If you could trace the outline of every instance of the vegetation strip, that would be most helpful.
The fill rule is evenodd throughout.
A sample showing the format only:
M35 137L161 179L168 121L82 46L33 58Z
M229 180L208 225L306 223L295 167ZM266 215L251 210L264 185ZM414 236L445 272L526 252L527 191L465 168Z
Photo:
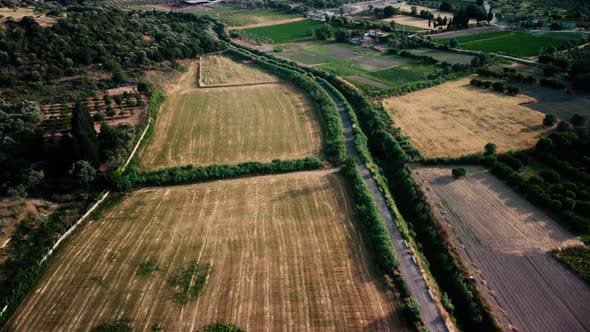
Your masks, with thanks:
M302 159L284 160L275 160L269 163L253 162L247 162L234 165L214 165L195 167L191 165L161 169L153 171L145 170L135 167L124 173L118 176L113 176L113 185L115 189L124 191L139 187L152 186L166 186L195 183L215 180L235 178L249 176L284 173L320 169L324 166L322 161L315 157L307 157Z

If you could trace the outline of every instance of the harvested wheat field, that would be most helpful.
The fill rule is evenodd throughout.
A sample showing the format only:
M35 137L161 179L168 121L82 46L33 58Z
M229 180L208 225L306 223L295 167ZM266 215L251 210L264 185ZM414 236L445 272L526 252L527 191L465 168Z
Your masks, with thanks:
M306 96L292 85L285 83L216 88L191 88L192 84L186 83L187 79L194 76L185 75L175 87L168 90L170 94L161 108L154 135L141 154L142 167L153 169L191 164L200 165L254 161L270 161L274 159L285 159L319 155L321 143L321 132L311 103Z
M523 94L513 97L488 90L470 86L468 78L459 80L448 82L438 86L401 96L384 99L383 104L402 131L421 152L425 157L452 157L481 152L488 142L496 143L499 153L511 150L530 148L551 128L542 125L544 114L521 105L535 100Z
M253 65L244 63L222 55L209 55L201 58L200 63L200 77L199 86L213 86L236 85L276 82L280 81L277 77L267 73Z
M467 177L456 179L451 176L451 167L427 167L415 166L412 172L433 206L435 215L447 228L463 260L477 282L479 288L490 303L497 318L507 331L589 331L588 309L590 305L590 287L546 252L552 249L580 243L578 239L564 230L544 213L537 209L499 180L492 176L485 168L472 166L466 167Z
M69 240L51 262L37 286L28 296L3 330L34 331L62 330L67 331L88 330L101 323L124 318L132 320L133 330L146 331L158 322L165 331L194 331L209 323L220 321L235 324L248 331L266 331L289 330L298 331L387 330L398 331L402 328L390 294L368 266L367 255L360 236L350 218L352 214L344 186L335 171L314 171L275 176L267 176L164 188L147 188L130 193L104 212L100 218L87 224ZM192 262L211 271L199 297L190 296L182 305L170 284L170 279Z

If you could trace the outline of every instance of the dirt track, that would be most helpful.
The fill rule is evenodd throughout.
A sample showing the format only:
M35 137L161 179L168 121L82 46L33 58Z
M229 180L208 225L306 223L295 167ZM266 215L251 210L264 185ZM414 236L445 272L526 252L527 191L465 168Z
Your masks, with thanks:
M449 229L452 239L466 264L478 282L478 286L492 305L496 316L508 332L513 327L520 331L587 331L590 327L587 310L590 306L590 288L579 278L560 264L546 252L557 247L581 243L578 239L565 231L546 215L537 209L481 167L466 167L468 176L462 179L454 179L451 175L451 167L429 167L415 166L413 172L433 205L436 217Z
M389 294L369 269L364 245L350 218L352 214L344 187L333 171L316 171L162 188L147 188L130 193L121 202L104 212L100 219L86 225L54 257L38 286L30 294L2 331L88 330L102 322L123 318L133 319L133 330L144 331L160 322L165 331L194 331L209 323L221 321L235 324L249 331L328 331L403 330ZM172 301L167 279L177 269L193 259L212 265L212 271L203 294L194 301L183 306ZM139 265L149 259L155 260L159 268L153 275L136 275Z

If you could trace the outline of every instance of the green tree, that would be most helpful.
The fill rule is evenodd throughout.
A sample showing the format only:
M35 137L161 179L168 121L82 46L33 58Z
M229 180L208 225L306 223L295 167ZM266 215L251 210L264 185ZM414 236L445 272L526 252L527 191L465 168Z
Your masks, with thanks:
M75 178L80 185L84 187L88 187L95 179L96 175L96 171L93 167L87 160L81 160L74 163L71 167L68 173Z
M488 156L493 155L496 153L497 148L496 144L489 142L491 143L487 143L484 148L484 155Z
M315 37L316 38L320 40L326 40L332 37L333 37L333 30L330 24L323 24L322 26L314 30L313 33Z
M75 138L77 149L77 155L79 159L88 161L93 165L97 165L99 161L99 157L98 144L94 127L94 123L88 111L88 107L80 103L77 103L74 108L71 123L71 135Z
M335 32L335 37L336 41L343 42L347 42L350 40L351 36L351 35L350 31L342 29Z
M449 41L449 45L451 48L455 48L458 47L458 41L454 38Z
M391 6L386 6L383 10L383 14L384 18L389 18L395 15L398 11L395 7Z

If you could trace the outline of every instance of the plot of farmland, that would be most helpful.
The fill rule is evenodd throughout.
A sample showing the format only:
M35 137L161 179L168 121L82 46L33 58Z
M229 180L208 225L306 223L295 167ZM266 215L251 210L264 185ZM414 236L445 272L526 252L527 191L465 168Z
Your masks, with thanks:
M383 103L397 125L401 127L403 132L410 137L412 143L427 157L458 156L481 152L487 142L495 142L499 152L532 147L548 131L547 127L542 126L543 114L520 105L535 100L525 95L513 97L483 89L470 87L468 77L402 96L385 99Z
M89 330L98 324L122 318L131 319L134 330L147 331L157 322L167 331L195 331L210 323L220 321L235 324L248 331L270 330L325 331L403 330L389 294L371 271L361 237L350 218L352 214L344 186L332 170L214 182L165 188L146 188L128 194L119 202L104 212L100 218L84 226L54 257L35 290L31 292L6 326L7 330L30 331L64 330L69 331ZM183 306L173 300L173 290L168 284L169 277L194 260L211 266L211 272L201 295ZM151 273L146 273L145 262L151 262Z
M580 243L578 239L562 229L551 219L490 174L487 170L481 167L467 167L467 178L455 179L451 176L451 167L414 167L413 172L434 208L435 216L448 228L452 239L466 265L478 283L478 287L491 304L495 314L506 331L588 331L590 327L587 310L590 306L590 288L578 277L555 260L547 251L559 247Z
M556 38L548 36L536 35L511 31L499 31L463 36L455 38L459 43L459 48L463 48L468 49L486 52L496 52L523 57L528 57L538 55L540 51L544 48L552 46L558 46L564 42L564 38ZM451 39L438 39L443 43L448 43Z
M426 75L436 71L434 66L425 64L413 59L399 56L386 54L370 49L349 44L318 42L298 42L285 44L285 52L277 54L282 58L317 67L344 78L358 87L370 90L388 88L409 82L424 79Z
M151 169L191 164L200 165L297 158L320 154L321 133L311 105L306 96L294 87L285 83L216 88L189 88L195 85L195 76L189 75L193 83L179 83L180 88L170 95L163 105L157 123L157 129L149 144L143 150L141 156L142 166Z
M470 64L474 57L470 55L449 52L428 48L418 48L416 49L410 49L409 52L418 55L422 55L431 57L441 62L447 62L453 64L457 63Z
M243 31L251 35L267 38L274 43L282 43L309 38L311 37L312 30L319 27L324 23L310 20L305 20L283 24L245 29Z
M211 55L200 58L200 86L248 84L257 83L277 82L280 80L277 77L267 73L251 65L248 65L225 56L219 55Z

